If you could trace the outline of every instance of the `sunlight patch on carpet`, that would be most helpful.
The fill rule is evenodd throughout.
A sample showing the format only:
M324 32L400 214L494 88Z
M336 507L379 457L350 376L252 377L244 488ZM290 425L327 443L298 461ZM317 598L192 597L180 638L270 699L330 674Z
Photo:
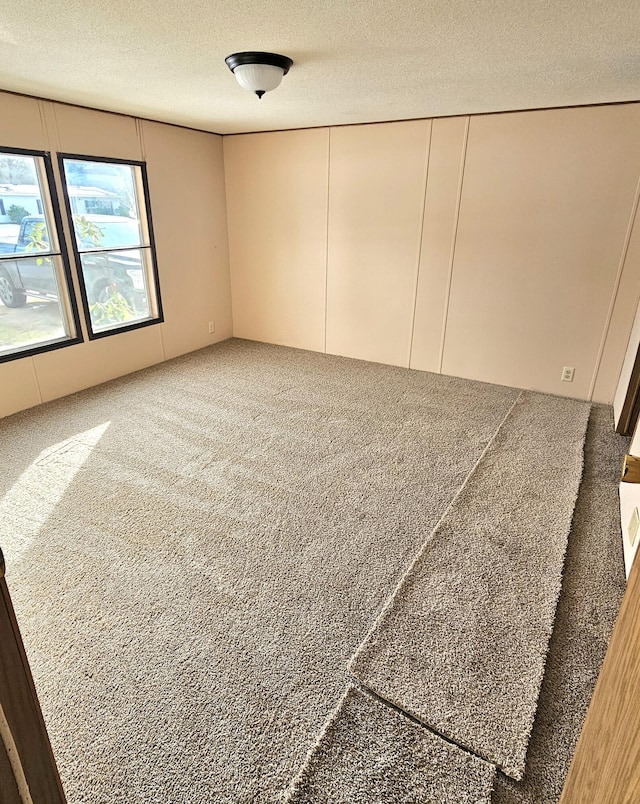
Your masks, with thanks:
M110 425L109 421L75 435L43 450L18 479L0 502L0 540L8 565L17 563L34 540L57 506L83 465Z

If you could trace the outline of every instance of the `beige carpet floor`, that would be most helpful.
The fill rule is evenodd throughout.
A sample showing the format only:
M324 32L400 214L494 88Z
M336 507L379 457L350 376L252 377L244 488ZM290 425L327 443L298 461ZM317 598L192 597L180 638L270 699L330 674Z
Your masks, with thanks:
M518 395L513 390L235 340L0 422L0 540L9 561L8 577L70 803L277 801L281 797L347 686L346 662L406 569ZM550 804L557 800L624 588L617 502L618 463L629 441L613 435L610 408L593 407L586 444L585 469L569 541L565 577L523 780L518 782L497 773L493 804ZM352 711L361 729L350 736L366 748L360 762L392 761L393 751L382 739L377 750L366 752L387 729L401 735L424 727L374 714L367 734L368 706L360 700ZM432 755L418 739L400 778L421 782L411 772ZM380 801L422 800L387 791ZM338 795L348 802L351 791L344 784ZM444 776L456 766L448 753Z
M258 344L232 341L1 421L3 471L0 477L0 538L7 560L7 576L70 804L121 802L274 801L284 792L347 686L347 662L406 569L464 481L519 393L510 389Z
M426 543L349 666L362 684L447 738L498 765L509 777L522 778L560 590L564 557L583 468L583 447L590 407L587 403L523 392L454 502Z
M614 434L611 408L592 406L585 445L584 470L570 532L562 590L523 779L517 782L498 771L494 785L492 804L557 804L625 587L622 555L617 487L622 459L630 440ZM450 745L378 697L366 696L364 701L353 703L351 689L336 709L296 779L292 792L292 801L328 801L354 804L363 800L427 802L431 804L482 795L478 789L463 788L450 757L437 775L432 772L438 753L445 757ZM471 767L467 781L470 786L480 781ZM444 779L447 783L444 792L437 784ZM404 736L415 734L407 747ZM391 742L380 737L385 733Z
M373 697L360 687L350 685L316 746L298 776L294 779L287 800L287 804L355 804L359 802L411 802L425 804L490 804L496 767L448 742Z
M518 782L498 772L493 795L493 804L554 804L558 802L625 589L625 581L621 538L618 487L623 456L629 447L629 439L614 434L611 407L593 406L585 446L584 474L577 501L568 546L561 594L536 716L529 746L524 778Z

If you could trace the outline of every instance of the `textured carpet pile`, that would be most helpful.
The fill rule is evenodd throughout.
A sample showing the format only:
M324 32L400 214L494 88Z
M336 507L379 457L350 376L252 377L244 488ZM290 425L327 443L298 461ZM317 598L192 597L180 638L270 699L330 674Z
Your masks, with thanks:
M520 393L511 389L259 344L231 341L0 421L3 467L0 477L0 539L7 561L7 575L69 804L173 802L268 802L280 800L295 776L299 796L314 790L315 801L363 801L410 801L487 800L488 764L432 734L425 727L354 686L343 699L349 680L347 664L487 447L500 441L501 425ZM544 682L540 710L547 713L568 707L584 711L608 635L621 580L609 568L618 558L612 537L598 548L587 579L576 576L557 660L552 641L549 663L560 682ZM522 783L496 776L498 802L551 801L580 720L566 715L560 740L548 725L534 726L529 763ZM597 540L588 522L613 533L618 509L610 465L619 448L602 408L591 452L606 452L577 502L584 512L579 538ZM511 598L492 597L489 566L484 596L507 620ZM564 682L578 667L570 651L575 638L583 651L581 683ZM341 780L340 791L331 796L317 786L330 784L330 765ZM549 751L562 753L542 782L540 778ZM554 583L539 587L546 603L555 606ZM572 636L572 619L595 624ZM483 623L475 608L467 622ZM433 773L434 760L441 768L440 782ZM565 549L552 539L554 556ZM360 763L349 782L351 761ZM585 421L581 405L575 420Z
M584 442L590 406L586 403L523 392L436 530L423 548L350 665L353 673L370 689L450 739L493 762L515 779L522 777L560 589L564 557L582 471Z
M286 800L288 804L313 804L317 802L437 802L441 804L489 804L495 773L495 767L446 741L375 699L360 688L350 685L318 743L292 785Z
M629 439L614 434L611 407L593 406L585 446L584 474L577 501L567 551L562 589L535 720L528 751L524 778L518 782L498 772L492 800L494 804L552 804L559 800L563 785L625 590L625 579L622 549L618 487L623 456L628 451Z
M347 686L347 663L383 604L481 454L519 393L510 389L265 345L231 341L1 421L4 472L1 476L0 540L7 560L7 575L63 780L71 802L270 801L285 789Z

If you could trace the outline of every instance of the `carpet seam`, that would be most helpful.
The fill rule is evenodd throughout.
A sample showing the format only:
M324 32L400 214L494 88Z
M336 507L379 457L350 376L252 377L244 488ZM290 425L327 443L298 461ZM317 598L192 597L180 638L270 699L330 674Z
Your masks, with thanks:
M425 546L430 540L462 492L513 411L515 407L526 392L521 390L518 394L493 433L476 461L444 512L408 567L402 575L376 618L372 626L348 662L347 669L350 674L349 683L355 683L373 697L416 724L427 729L450 744L456 746L487 763L493 765L497 769L496 763L478 755L472 750L448 738L399 706L377 694L367 686L356 676L350 670L352 662L362 646L377 627L379 621L409 573L421 555ZM283 799L286 803L295 791L295 787L308 767L316 750L320 745L325 737L328 730L336 718L341 705L345 699L348 691L348 686L333 708L306 754L305 758L298 771L291 781Z
M307 771L311 766L316 750L320 748L330 728L338 719L343 704L346 700L350 690L350 686L355 686L375 702L435 736L450 746L466 753L491 768L493 772L491 780L490 795L494 792L498 769L496 763L481 756L465 746L460 745L423 722L418 718L412 715L375 692L358 679L354 677L349 679L346 689L325 721L321 730L313 744L309 749L300 767L285 791L282 798L283 804L287 804L293 795L297 793L298 784L303 781Z
M421 546L408 567L403 573L379 612L373 624L347 663L347 669L353 677L358 678L351 670L352 664L364 644L368 642L369 637L373 634L387 609L395 598L403 583L422 555L426 546L431 540L470 480L492 444L519 401L526 392L521 390L518 395L499 424L480 455L444 512L430 533Z
M498 767L496 763L482 756L472 749L455 741L396 704L392 701L386 698L367 686L363 681L354 676L348 682L354 683L373 699L422 728L437 736L445 742L468 753L484 763L492 765L497 771Z
M529 747L534 724L539 705L541 691L548 660L551 640L556 623L558 607L564 579L570 537L572 530L580 488L584 479L585 461L585 450L587 431L592 410L592 406L589 402L589 408L582 440L580 467L580 480L576 487L572 503L573 510L569 524L562 558L561 573L555 596L555 602L551 624L547 637L546 646L539 674L536 678L536 682L538 689L535 708L532 715L530 723L526 732L526 738L527 748L525 754L525 767L516 781L521 781L526 771L526 757Z
M349 691L349 684L327 717L320 731L317 735L313 743L308 750L303 761L295 775L291 780L282 798L284 804L289 801L292 795L296 792L296 788L310 765L317 748L319 748L327 733L329 728L336 720L341 707L346 698Z
M546 645L540 670L535 679L537 694L531 719L524 734L528 750L537 711L550 648L550 640L553 633L561 591L568 548L568 541L572 526L579 492L584 476L586 434L593 405L585 401L588 411L581 440L579 460L580 464L579 481L572 496L571 506L573 510L568 525L562 559L560 582L554 594L555 601L549 630L545 632ZM438 529L465 488L497 437L519 401L526 393L531 395L536 393L522 391L512 405L484 450L430 536L425 542L380 612L375 623L349 661L348 668L353 678L368 689L364 683L352 670L352 665L359 655L363 647L376 630L378 625L392 605L397 593L423 554L433 535ZM415 718L420 724L462 749L494 765L507 776L517 781L521 781L525 772L525 767L520 771L508 770L487 752L485 756L480 755L464 743L447 736L419 717L406 711L401 704L375 693L375 695L386 701L394 708L411 718Z

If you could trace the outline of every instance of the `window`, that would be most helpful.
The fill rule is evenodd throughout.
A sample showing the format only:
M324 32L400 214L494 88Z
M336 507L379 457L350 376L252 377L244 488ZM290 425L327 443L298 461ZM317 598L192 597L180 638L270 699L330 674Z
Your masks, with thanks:
M143 163L67 155L60 155L60 161L68 213L73 228L74 250L79 271L89 337L95 338L163 321L148 197L145 167ZM90 211L91 205L85 205L86 212L73 212L71 200L82 196L96 198L102 195L112 199L111 205L104 203Z
M5 214L0 222L0 362L82 341L68 261L61 232L61 224L50 159L44 152L0 148L0 186Z

